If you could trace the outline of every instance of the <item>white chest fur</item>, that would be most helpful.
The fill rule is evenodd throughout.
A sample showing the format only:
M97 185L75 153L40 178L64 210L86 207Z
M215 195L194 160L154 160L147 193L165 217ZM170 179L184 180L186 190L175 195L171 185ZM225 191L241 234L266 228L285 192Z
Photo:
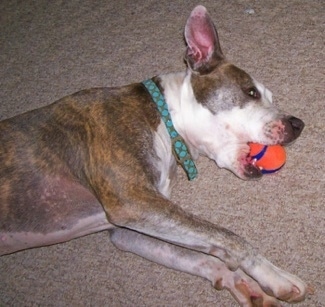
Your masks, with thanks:
M154 137L154 145L158 158L156 162L157 169L160 171L160 177L157 188L165 197L169 198L171 191L173 178L175 177L176 169L176 162L172 152L171 142L170 137L163 121L161 121L160 125L159 125Z

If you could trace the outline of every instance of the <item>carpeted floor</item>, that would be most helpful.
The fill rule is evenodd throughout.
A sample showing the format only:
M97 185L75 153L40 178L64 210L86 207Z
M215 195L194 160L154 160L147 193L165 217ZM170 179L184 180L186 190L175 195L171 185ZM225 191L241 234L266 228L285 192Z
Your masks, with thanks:
M321 0L262 0L208 0L203 1L217 25L224 53L234 62L248 71L273 91L275 102L282 108L304 120L306 127L300 139L287 149L288 157L285 168L276 175L266 176L258 182L243 182L227 171L218 169L213 162L203 158L198 161L199 179L189 183L180 169L178 182L173 193L173 199L178 201L182 207L215 223L219 223L244 236L275 264L297 275L315 287L316 293L298 306L325 306L325 188L324 165L325 117L324 80L325 2ZM186 20L196 1L120 0L21 1L1 0L0 5L0 115L1 119L47 104L63 96L84 88L119 85L139 81L160 73L185 69L182 60L184 50L183 31ZM217 292L203 279L170 270L114 248L106 231L59 245L25 251L0 258L0 306L220 306L237 306L227 291Z

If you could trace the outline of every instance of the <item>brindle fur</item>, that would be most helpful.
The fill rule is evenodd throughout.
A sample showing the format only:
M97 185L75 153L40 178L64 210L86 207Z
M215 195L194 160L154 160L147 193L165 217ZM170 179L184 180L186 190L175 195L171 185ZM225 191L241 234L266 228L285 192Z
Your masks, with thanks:
M0 122L0 140L1 144L0 159L0 204L17 204L13 206L0 206L0 231L32 231L46 233L68 228L83 216L87 216L100 210L97 198L102 193L109 199L110 206L119 206L119 197L131 190L133 186L154 186L159 177L159 172L152 163L157 158L153 149L153 134L160 122L160 116L150 97L141 84L114 89L102 88L81 91L58 101L49 106L20 115ZM50 197L46 197L46 189L51 191ZM95 187L104 184L104 191ZM58 206L62 202L69 202L64 206ZM52 180L54 176L60 178Z

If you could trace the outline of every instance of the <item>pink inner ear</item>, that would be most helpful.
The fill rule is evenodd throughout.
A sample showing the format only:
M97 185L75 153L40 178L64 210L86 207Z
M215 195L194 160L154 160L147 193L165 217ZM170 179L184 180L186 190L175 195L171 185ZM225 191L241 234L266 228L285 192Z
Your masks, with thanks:
M216 35L217 35L212 22L207 14L206 9L202 7L197 7L192 13L186 25L185 32L185 38L192 55L195 55L196 61L201 59L206 60L212 53L216 43Z
M197 46L200 50L203 58L207 58L212 52L214 47L214 43L211 39L210 33L200 32L195 32L193 38L194 36L194 40Z

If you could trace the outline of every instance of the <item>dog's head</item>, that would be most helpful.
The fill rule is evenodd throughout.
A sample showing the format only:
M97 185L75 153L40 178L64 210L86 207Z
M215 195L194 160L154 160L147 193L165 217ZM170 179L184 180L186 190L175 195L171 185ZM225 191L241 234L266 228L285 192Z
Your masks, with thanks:
M248 157L249 149L247 142L255 142L268 145L277 144L287 145L295 140L303 130L304 124L300 119L280 112L272 103L272 93L244 71L227 61L222 52L216 29L206 10L203 6L198 6L192 11L185 28L185 37L187 44L185 59L188 65L188 71L183 85L181 102L183 128L181 133L189 143L193 153L206 155L217 162L219 166L231 170L238 176L244 179L261 177L261 171L255 167Z

